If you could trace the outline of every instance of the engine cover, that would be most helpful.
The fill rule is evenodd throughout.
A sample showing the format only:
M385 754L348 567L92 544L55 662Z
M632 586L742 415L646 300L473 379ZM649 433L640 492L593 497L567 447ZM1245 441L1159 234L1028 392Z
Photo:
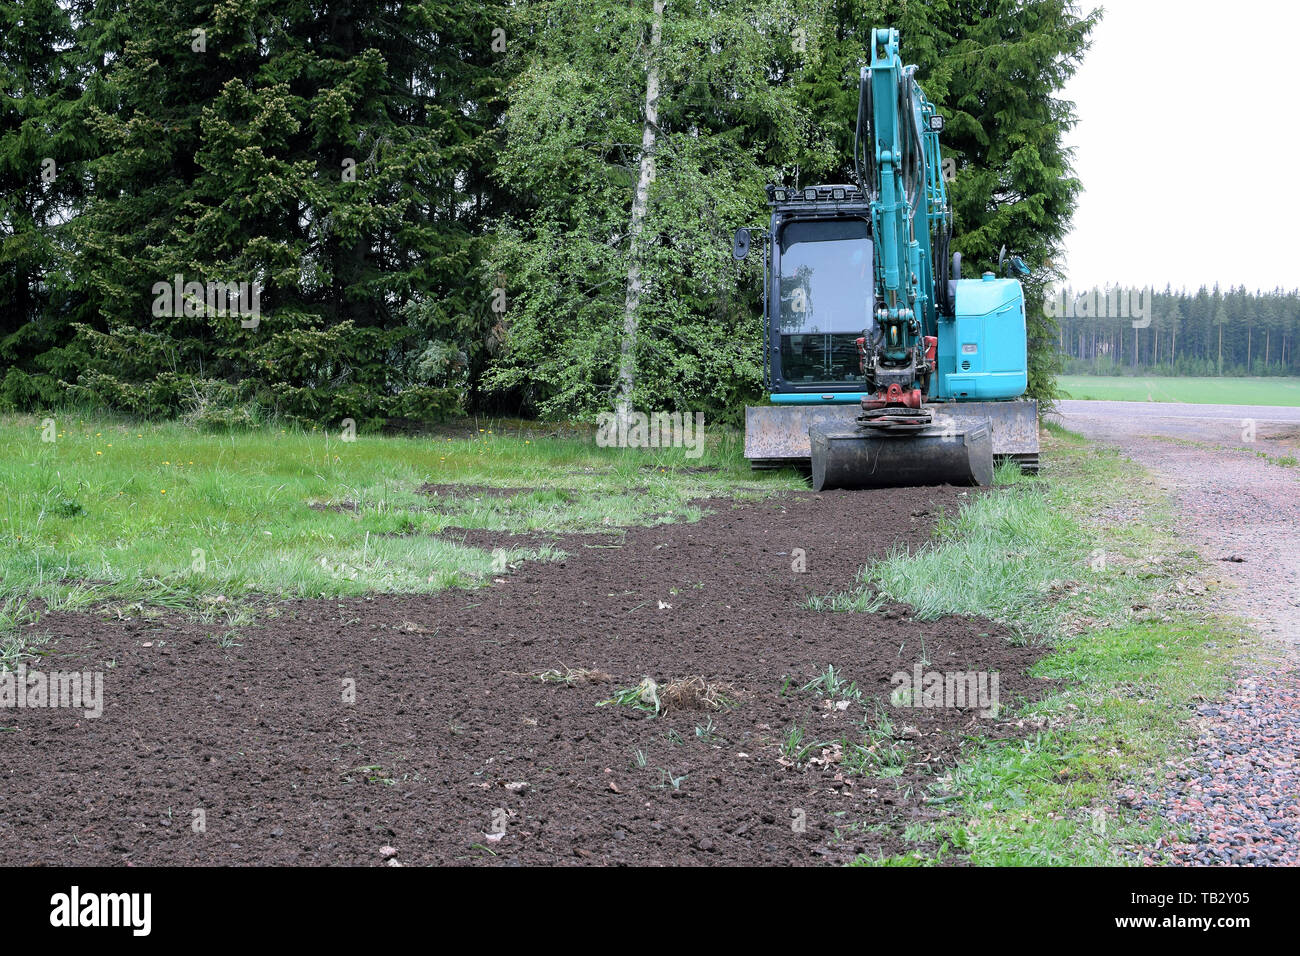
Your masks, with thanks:
M941 400L972 401L1017 398L1027 390L1027 347L1025 301L1020 282L1014 279L1000 279L987 273L982 279L956 281L955 318L940 318L938 329L938 380L934 398Z

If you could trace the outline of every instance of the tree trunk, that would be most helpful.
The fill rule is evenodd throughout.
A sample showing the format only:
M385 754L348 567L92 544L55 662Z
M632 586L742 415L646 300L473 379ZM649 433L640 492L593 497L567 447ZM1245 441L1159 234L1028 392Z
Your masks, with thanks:
M665 0L654 0L650 47L647 55L645 104L639 176L631 212L629 258L626 287L624 321L618 377L618 388L616 414L620 422L626 422L631 410L631 399L635 384L635 353L638 328L638 312L644 285L641 269L644 223L647 213L649 191L655 177L655 149L658 126L659 75L658 52L660 46Z

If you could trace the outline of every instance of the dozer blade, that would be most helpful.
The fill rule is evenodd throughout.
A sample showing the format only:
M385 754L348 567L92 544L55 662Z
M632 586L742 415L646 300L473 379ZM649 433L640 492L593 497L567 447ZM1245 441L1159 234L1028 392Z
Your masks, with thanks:
M818 491L835 488L849 489L950 484L955 485L990 485L993 479L993 453L989 426L983 422L954 429L950 424L927 427L918 431L895 433L884 430L838 425L817 425L809 428L813 490Z

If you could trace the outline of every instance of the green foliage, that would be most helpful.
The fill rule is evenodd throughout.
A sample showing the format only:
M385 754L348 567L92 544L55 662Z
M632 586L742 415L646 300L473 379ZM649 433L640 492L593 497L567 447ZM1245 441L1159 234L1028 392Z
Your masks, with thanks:
M758 392L761 377L760 262L730 260L731 230L763 222L766 181L844 180L867 29L886 22L902 29L906 55L948 121L945 144L957 167L951 191L960 249L975 270L991 265L1003 243L1030 261L1031 393L1050 396L1057 333L1038 303L1079 189L1060 141L1073 116L1057 93L1082 56L1095 20L1062 0L811 0L690 0L666 5L659 42L652 42L653 0L348 1L256 0L215 6L204 0L30 0L0 13L0 408L45 408L67 397L147 416L187 415L215 427L277 416L305 421L432 419L464 407L580 416L613 405L631 266L643 279L634 362L637 405L732 416ZM195 297L160 308L157 287L180 274L185 282L259 285L260 320L252 325ZM654 177L636 250L630 236L650 67L659 75Z
M25 307L25 321L6 320L0 358L57 344L38 330L57 311L65 339L75 331L74 355L48 354L23 377L6 377L0 397L10 408L43 405L60 379L85 400L136 414L173 416L200 404L221 419L242 420L253 406L309 422L441 417L474 397L461 371L486 362L490 315L474 282L486 222L497 200L490 173L504 57L490 46L493 26L504 21L501 4L437 0L392 4L258 0L242 4L104 0L86 5L75 27L53 2L42 50L51 73L67 59L74 81L61 90L72 102L63 115L28 93L21 77L5 78L25 106L65 125L74 144L44 144L63 163L79 147L80 179L65 171L58 181L95 183L69 218L58 224L47 214L28 231L45 244L33 254L59 273L45 285L64 293L64 301ZM260 288L259 316L221 314L200 302L158 304L158 286L180 275L185 283L242 283ZM75 37L73 49L56 55L52 43ZM456 369L433 358L438 350L457 357ZM38 169L29 149L20 157L27 172Z
M523 388L530 406L547 415L580 415L611 407L631 256L631 212L640 164L643 113L650 57L659 79L658 121L653 152L656 165L639 265L646 287L639 310L636 405L655 408L726 409L756 392L761 376L761 328L755 317L759 286L752 263L737 267L729 255L731 229L761 217L763 184L778 174L776 163L790 160L810 127L808 112L799 106L789 83L772 79L772 51L788 47L796 24L811 26L793 4L732 0L671 5L664 17L660 45L649 45L651 11L647 5L590 0L580 3L535 2L520 9L519 73L511 89L499 175L526 199L522 209L502 221L493 253L493 270L507 277L506 349L487 379L494 388Z
M78 364L77 353L67 343L70 306L55 265L62 252L56 237L56 227L84 197L86 184L79 167L94 143L77 121L86 67L74 45L74 26L67 4L52 0L30 0L0 6L0 408L32 407L57 400L61 391L57 379Z

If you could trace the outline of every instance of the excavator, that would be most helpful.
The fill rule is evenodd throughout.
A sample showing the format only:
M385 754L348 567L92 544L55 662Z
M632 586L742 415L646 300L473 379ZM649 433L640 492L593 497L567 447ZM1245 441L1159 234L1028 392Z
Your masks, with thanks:
M1037 402L1023 397L1027 387L1027 342L1024 293L1020 281L1030 270L1018 256L998 258L1004 277L988 271L976 279L962 279L960 253L950 255L952 228L939 142L944 120L916 82L916 66L903 66L897 29L873 29L869 65L861 69L854 157L855 184L766 188L771 214L767 233L741 228L735 236L732 255L741 260L760 242L764 260L764 383L772 404L746 408L745 454L755 468L796 466L810 471L814 489L992 483L995 459L1015 460L1027 471L1038 470Z

